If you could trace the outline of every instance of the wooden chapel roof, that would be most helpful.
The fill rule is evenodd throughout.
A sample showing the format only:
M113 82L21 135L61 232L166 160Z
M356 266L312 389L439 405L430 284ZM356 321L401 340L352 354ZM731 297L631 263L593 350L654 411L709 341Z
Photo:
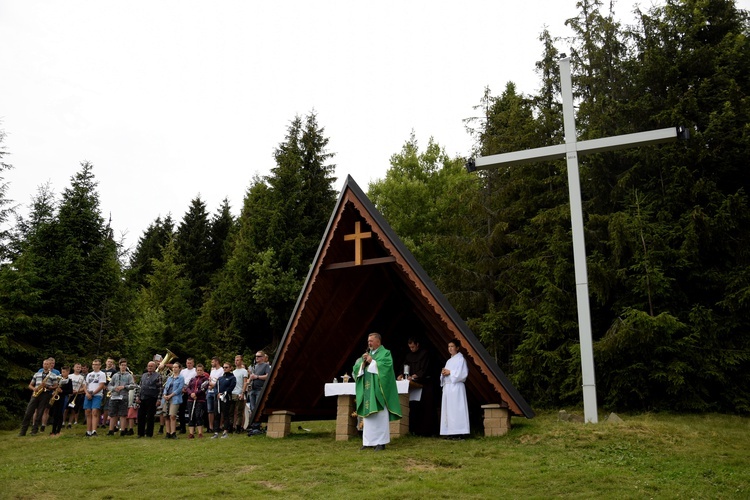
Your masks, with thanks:
M298 419L336 418L336 398L324 396L324 384L351 371L354 361L365 351L367 334L374 331L382 335L383 343L393 354L405 350L408 337L416 335L447 360L446 344L455 337L462 342L470 373L466 386L470 401L483 404L496 403L507 406L512 414L532 418L534 412L472 332L353 179L348 175L272 364L272 371L260 397L254 420L278 410L293 411Z

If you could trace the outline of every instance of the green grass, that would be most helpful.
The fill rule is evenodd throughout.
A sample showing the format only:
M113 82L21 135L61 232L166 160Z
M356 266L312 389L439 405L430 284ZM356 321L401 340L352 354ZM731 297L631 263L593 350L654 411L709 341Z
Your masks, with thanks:
M82 438L83 430L65 431L61 437L33 436L17 437L17 431L0 433L3 460L0 469L0 498L202 498L212 497L347 498L528 498L750 498L750 419L725 415L681 415L651 414L622 416L626 423L588 425L557 421L557 413L543 413L533 420L513 419L513 431L503 438L476 437L460 442L429 438L408 437L394 440L384 452L359 451L360 441L336 442L333 421L292 423L293 434L284 439L239 435L220 440L175 440L110 437ZM311 432L296 429L300 424Z

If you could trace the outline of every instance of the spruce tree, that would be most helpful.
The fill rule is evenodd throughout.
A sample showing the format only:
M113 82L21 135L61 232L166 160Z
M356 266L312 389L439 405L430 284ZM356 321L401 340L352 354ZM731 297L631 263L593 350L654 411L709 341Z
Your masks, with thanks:
M230 250L230 237L235 228L235 222L232 215L228 199L225 198L216 214L211 218L209 238L210 237L209 257L210 263L210 270L212 274L218 272L226 263Z
M130 267L127 275L128 279L128 283L136 289L147 284L147 278L153 271L152 263L154 259L161 260L163 249L174 236L174 222L169 214L163 219L159 216L148 227L139 239L137 246L130 259Z
M211 246L211 228L205 204L199 196L191 200L191 205L185 214L175 234L175 247L178 255L177 262L181 265L185 276L189 281L192 292L189 303L197 314L203 301L203 295L211 280L212 270L210 250Z
M6 227L6 224L14 212L15 207L12 204L12 200L7 199L7 193L10 185L4 179L4 172L12 168L10 164L5 162L5 158L8 153L3 143L5 138L5 132L0 129L0 263L4 261L8 258L9 246L10 228Z
M254 179L246 195L231 246L232 250L215 289L205 303L195 330L211 339L217 353L231 345L234 349L243 347L274 346L279 342L322 236L335 202L333 167L329 162L333 155L326 150L328 141L313 112L303 119L298 116L291 121L284 140L274 152L275 166L268 177Z

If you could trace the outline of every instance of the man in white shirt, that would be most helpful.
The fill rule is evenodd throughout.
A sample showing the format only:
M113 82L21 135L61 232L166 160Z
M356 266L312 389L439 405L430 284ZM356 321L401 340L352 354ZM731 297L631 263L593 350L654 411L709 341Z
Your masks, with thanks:
M216 384L219 378L222 377L224 373L219 356L214 356L211 361L211 364L209 388L207 392L207 407L209 427L208 432L218 432L219 424L214 425L216 412L218 408L218 404L216 390Z
M74 366L74 373L70 374L69 378L72 384L72 392L66 406L68 427L70 429L73 423L77 423L78 413L83 403L83 399L85 378L81 373L82 367L80 363L76 363Z
M92 361L92 370L86 376L84 407L87 421L87 430L86 437L93 437L97 436L96 430L98 426L103 396L104 391L107 383L107 376L101 369L101 362L98 358Z
M235 358L235 369L233 373L236 379L236 384L232 394L232 398L235 402L233 421L236 433L240 433L243 432L244 409L245 407L244 403L248 380L248 372L244 364L242 355L237 355Z

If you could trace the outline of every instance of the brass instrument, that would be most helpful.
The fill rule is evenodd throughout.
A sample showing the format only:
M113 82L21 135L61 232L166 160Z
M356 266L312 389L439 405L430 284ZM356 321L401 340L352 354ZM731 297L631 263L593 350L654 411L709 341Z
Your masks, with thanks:
M171 369L166 366L178 357L167 348L167 352L158 366L155 371L161 375L165 375Z
M60 398L61 387L58 385L55 389L49 401L49 406L53 406Z
M85 384L85 380L80 383L82 385L79 388L72 393L71 396L70 400L68 404L68 408L73 409L77 406L76 405L75 402L79 394L81 387ZM75 388L75 383L74 386Z
M57 376L58 379L60 379L57 386L54 390L53 394L50 399L49 406L53 406L60 398L60 394L62 390L61 383L69 383L69 379L65 378L61 376Z
M107 387L108 387L111 381L112 375L110 372L106 372L106 379ZM111 395L111 391L109 389L106 394L106 399L109 399Z
M45 391L47 380L54 375L51 370L50 370L48 374L42 381L39 386L34 389L33 393L33 397L38 397Z

